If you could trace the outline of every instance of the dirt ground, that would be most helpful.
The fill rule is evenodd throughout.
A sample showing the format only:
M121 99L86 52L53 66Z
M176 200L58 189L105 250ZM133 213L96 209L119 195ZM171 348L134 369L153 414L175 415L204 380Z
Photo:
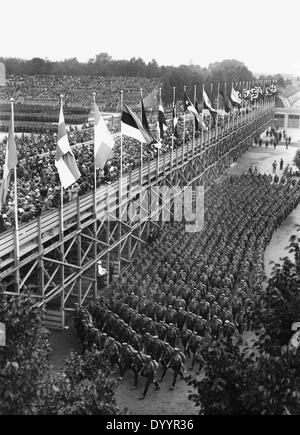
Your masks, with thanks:
M125 377L121 382L117 390L116 395L118 407L121 409L127 408L130 413L137 415L149 415L154 414L163 415L167 414L172 415L180 415L197 414L198 410L194 407L193 403L188 400L188 396L191 390L184 381L178 380L174 391L169 390L172 378L172 374L169 370L159 391L155 391L154 386L150 387L147 395L144 401L139 400L143 390L145 381L144 379L139 379L139 385L138 389L133 391L131 387L133 381L131 372L127 373ZM282 157L286 166L291 163L296 152L300 145L295 142L286 150L283 144L277 147L277 149L254 148L243 156L234 167L229 170L227 174L238 175L248 170L251 165L258 168L259 172L272 173L272 162L276 159L278 163ZM288 255L287 251L283 248L287 246L290 235L295 234L295 226L296 222L300 222L300 206L296 211L290 215L280 228L274 235L265 253L265 263L267 276L270 274L271 268L269 264L271 260L276 261L280 258ZM51 361L54 366L54 370L59 370L62 366L64 361L71 349L79 350L80 346L73 327L65 331L54 331L51 336L50 340L53 350L51 357ZM190 373L187 368L186 374Z

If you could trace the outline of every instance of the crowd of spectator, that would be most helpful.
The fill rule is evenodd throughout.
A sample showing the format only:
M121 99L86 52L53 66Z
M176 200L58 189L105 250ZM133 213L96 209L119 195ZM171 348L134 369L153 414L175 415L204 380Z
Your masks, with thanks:
M153 89L159 85L159 81L154 79L141 78L137 77L112 77L90 76L58 76L44 75L27 76L13 76L9 77L7 86L0 89L0 99L6 100L13 96L19 102L39 101L45 104L51 102L55 104L59 99L61 94L65 95L66 105L90 106L92 98L92 93L96 92L96 99L100 109L104 111L116 111L120 105L120 90L124 89L124 97L129 105L134 105L138 104L140 96L140 89L142 88L145 95L149 94Z
M23 135L15 138L18 152L17 182L18 190L18 217L20 223L28 222L38 216L43 212L60 205L60 186L58 174L55 165L55 154L57 133L50 133L35 135ZM93 130L92 125L85 124L81 130L76 127L70 127L68 134L71 146L75 145L73 150L81 176L77 183L64 191L64 202L70 201L77 195L83 195L94 188L94 155L93 144L85 143L93 139ZM194 133L194 123L192 117L187 115L185 121L181 115L177 126L178 135L172 139L172 119L168 119L168 131L162 142L161 153L167 153L173 145L174 149L181 147L184 133L186 142L192 141ZM97 186L106 183L110 183L118 178L120 174L120 143L121 139L119 134L115 134L115 145L112 158L108 161L103 170L97 171ZM122 169L124 174L140 166L141 158L141 147L139 143L129 137L123 136L122 143L123 164ZM6 202L1 210L0 221L0 233L14 226L14 192L13 185L14 181L12 176ZM143 145L142 152L143 165L156 158L158 154L157 144L155 142L149 145ZM111 117L108 121L109 129L113 132L120 132L120 119ZM157 137L157 115L150 114L149 119L153 136ZM0 145L0 168L3 168L5 160L5 148L7 138ZM219 117L219 129L224 130L228 125L227 119ZM0 180L3 175L3 169L0 169ZM214 130L204 134L209 137ZM203 133L195 132L196 137ZM234 116L239 116L237 111Z

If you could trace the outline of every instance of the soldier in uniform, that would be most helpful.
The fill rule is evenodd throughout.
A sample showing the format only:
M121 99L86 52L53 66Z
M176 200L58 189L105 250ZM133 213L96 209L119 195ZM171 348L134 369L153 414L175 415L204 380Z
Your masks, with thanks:
M169 324L175 322L175 319L177 314L176 310L174 310L172 305L169 305L165 316L165 322Z
M159 339L164 341L166 337L167 329L167 325L162 321L158 322L157 322L156 326L157 330L157 334L159 338Z
M153 383L155 386L157 391L160 387L156 379L155 379L158 367L158 364L154 361L152 360L150 356L146 356L146 361L141 371L141 375L146 378L146 382L145 386L144 391L140 399L143 400L145 399L149 386Z
M177 313L176 320L176 324L179 330L182 331L183 328L186 321L187 316L187 312L185 311L183 307L180 307Z
M206 320L200 316L199 316L196 322L194 330L196 333L202 337L205 337L206 333L208 329L207 320Z
M151 355L152 347L152 343L153 339L149 332L146 332L142 340L142 344L144 353L148 355Z
M134 373L134 382L133 389L136 389L138 385L138 376L140 373L146 361L146 355L142 352L136 351L138 350L133 350L132 361L132 362L131 366Z
M163 306L158 304L156 310L155 315L156 319L158 322L163 321L164 321L166 313L166 307Z
M187 351L189 344L190 338L192 337L193 333L192 331L188 329L184 329L181 333L180 339L181 337L181 343L184 349L184 354L187 356L189 356L188 349Z
M170 390L174 390L174 389L178 375L180 375L182 380L184 376L184 368L185 358L184 354L180 352L179 348L175 348L172 354L171 358L162 375L161 381L162 381L165 375L168 368L170 368L174 371L173 378L172 387L171 385Z
M153 339L152 348L152 352L151 354L156 361L159 362L162 355L164 343L162 340L160 340L158 336L154 336Z
M192 314L194 313L188 311L187 313L186 320L186 325L188 330L189 328L192 332L194 330L196 322L198 318L199 317L195 314Z
M176 345L177 336L177 332L176 328L175 328L173 323L171 323L167 326L166 337L165 336L167 342L173 347L177 346Z
M219 339L221 335L223 324L221 319L220 319L215 315L214 315L209 324L212 337L216 339Z

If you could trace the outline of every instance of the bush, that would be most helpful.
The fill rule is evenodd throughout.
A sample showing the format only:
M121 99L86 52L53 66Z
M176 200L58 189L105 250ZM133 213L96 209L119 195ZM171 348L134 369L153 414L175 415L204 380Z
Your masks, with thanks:
M297 150L296 155L294 158L294 163L297 168L300 169L300 150Z
M109 371L107 362L102 352L94 349L88 351L82 356L72 352L66 363L64 372L55 376L49 376L41 388L39 396L40 400L38 413L44 415L115 415L120 413L116 406L115 393L117 382L109 377Z
M0 347L0 415L74 414L93 415L114 415L119 412L116 406L115 393L117 382L110 378L105 357L102 353L94 349L82 355L72 353L66 362L65 371L60 374L51 375L49 371L50 367L48 358L50 350L48 339L48 331L43 327L40 310L34 307L34 301L27 293L14 297L3 296L1 281L0 284L0 321L6 325L6 347Z

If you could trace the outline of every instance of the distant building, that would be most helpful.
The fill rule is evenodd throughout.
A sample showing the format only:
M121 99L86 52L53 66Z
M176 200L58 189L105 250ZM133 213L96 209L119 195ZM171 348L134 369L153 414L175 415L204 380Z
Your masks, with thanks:
M0 86L6 86L6 69L4 64L0 62Z

